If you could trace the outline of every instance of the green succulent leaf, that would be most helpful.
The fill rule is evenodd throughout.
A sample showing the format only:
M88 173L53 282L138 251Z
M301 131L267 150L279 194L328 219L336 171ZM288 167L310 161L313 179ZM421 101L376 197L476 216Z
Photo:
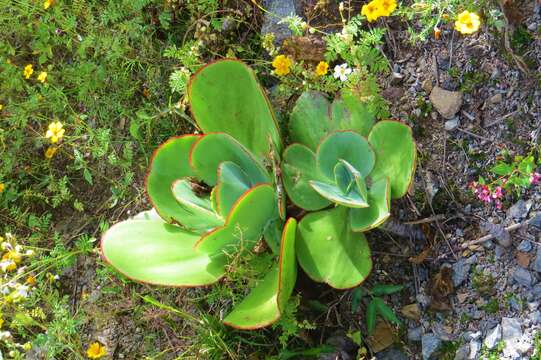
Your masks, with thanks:
M350 214L350 223L353 231L358 232L363 232L374 228L382 224L390 215L390 182L388 178L384 178L374 182L368 192L368 199L369 207L351 209Z
M306 146L299 144L293 144L288 146L283 156L282 170L282 174L284 186L289 197L294 204L304 209L312 211L322 209L332 203L319 195L310 185L310 180L325 180L317 168L316 163L315 154Z
M291 112L289 122L289 133L291 141L302 144L306 146L313 151L316 151L317 147L321 140L332 130L331 123L329 116L329 102L326 97L322 93L314 91L306 91L300 96Z
M203 133L222 132L229 134L260 159L268 157L271 141L276 148L278 153L282 153L282 144L278 125L269 102L253 71L246 65L239 61L230 59L215 62L201 68L191 79L188 85L188 93L192 114Z
M218 183L215 188L217 189L215 194L216 204L220 214L225 218L229 213L234 204L240 196L248 190L249 190L252 185L247 175L239 166L232 162L227 161L220 164L218 170Z
M352 188L345 194L336 184L316 181L310 181L310 184L314 190L315 190L323 197L333 202L347 207L356 208L363 208L368 206L367 199L360 194L356 187Z
M368 140L376 154L376 163L371 175L372 179L379 179L384 177L388 177L390 181L391 191L392 198L399 198L405 195L412 181L416 162L416 148L410 127L399 122L395 121L380 121L375 125L370 133Z
M211 186L215 186L218 180L218 168L221 163L225 161L230 161L236 164L245 172L251 184L270 182L270 177L266 170L252 155L248 150L232 137L224 133L213 133L202 136L198 141L193 144L190 155L190 164L198 176L206 183Z
M192 225L202 229L210 230L216 227L223 225L224 220L216 214L212 208L211 202L209 196L200 197L196 195L192 189L192 182L188 179L179 179L172 184L171 190L175 198L184 209L194 214ZM198 223L194 222L196 218L200 221Z
M267 184L260 184L250 189L240 196L235 203L229 213L224 226L216 229L204 235L196 244L196 249L208 253L224 252L231 255L237 252L240 248L243 250L248 250L252 248L262 235L266 227L270 222L278 217L276 193L271 185Z
M162 220L150 219L148 220L127 220L119 223L110 228L103 236L101 242L101 248L104 259L121 273L133 280L159 285L176 286L199 286L211 284L217 281L224 275L227 258L221 253L211 254L194 250L194 245L199 239L199 235L184 230L177 226L168 224Z
M356 132L361 135L367 136L375 120L374 114L368 110L368 106L359 99L361 98L349 90L343 90L340 96L336 98L331 105L324 94L314 91L308 91L301 94L294 107L290 115L289 128L291 141L300 143L315 151L323 138L332 132L339 130L350 130Z
M357 286L365 280L372 270L372 261L369 246L363 234L352 232L349 226L347 213L349 209L345 207L339 206L335 208L308 214L301 220L298 227L297 250L299 263L304 270L313 280L326 283L333 287L340 289L351 288Z
M371 148L367 140L357 133L350 131L339 131L333 133L328 136L320 143L316 156L316 161L321 173L329 179L335 179L334 170L336 165L340 160L344 160L348 163L360 173L362 177L368 176L374 167L375 159L374 151Z
M189 157L190 149L195 142L201 137L197 135L186 135L179 137L171 138L157 148L153 155L150 165L146 181L147 192L151 202L158 213L165 221L170 223L175 222L180 224L189 229L199 232L203 232L208 229L208 225L201 223L200 215L185 207L178 203L171 190L172 183L181 178L195 175L189 164Z
M368 105L360 100L360 97L350 90L342 90L340 96L335 99L332 105L332 118L334 123L338 124L337 129L348 129L356 132L363 136L368 136L369 133L375 121L375 116L369 109Z
M295 283L297 274L295 252L295 244L296 220L292 218L287 221L282 234L279 263L273 267L265 277L250 293L224 320L226 324L239 329L257 329L268 325L278 320L293 290Z

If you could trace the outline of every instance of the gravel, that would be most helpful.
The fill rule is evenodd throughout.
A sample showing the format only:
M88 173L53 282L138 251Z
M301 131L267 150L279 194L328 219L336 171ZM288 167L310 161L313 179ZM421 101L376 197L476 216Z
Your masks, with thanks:
M424 334L422 337L422 356L423 360L427 360L432 359L434 354L439 348L441 346L442 340L437 337L436 335L432 334Z

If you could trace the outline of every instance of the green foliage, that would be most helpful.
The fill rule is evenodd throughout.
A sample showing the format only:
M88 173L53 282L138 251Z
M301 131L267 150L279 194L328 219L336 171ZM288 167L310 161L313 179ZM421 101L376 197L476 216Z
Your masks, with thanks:
M263 235L268 247L275 253L276 263L255 281L249 279L253 290L223 319L226 324L242 329L252 329L267 326L280 318L295 285L297 260L312 279L343 289L357 286L367 278L372 268L370 249L362 231L378 226L390 215L390 197L400 197L405 193L413 175L416 153L410 129L399 122L383 121L374 125L373 115L355 93L346 91L331 104L319 93L303 93L291 117L290 138L301 151L285 151L286 163L280 164L283 143L273 111L251 69L239 61L221 60L199 69L187 86L192 113L199 127L208 134L183 136L170 139L155 151L147 178L147 192L155 209L115 225L102 238L102 251L105 259L122 273L135 280L152 284L176 286L199 286L215 283L227 273L240 270L237 259L247 256ZM294 217L281 226L287 215L280 174L284 174L286 191L292 199L311 202L308 207L317 210L331 203L342 205L303 216L298 228ZM378 313L391 322L398 323L396 316L377 296L372 301ZM381 295L401 290L395 287L381 287L373 291ZM294 188L300 177L307 179L301 188ZM337 261L328 262L329 256Z

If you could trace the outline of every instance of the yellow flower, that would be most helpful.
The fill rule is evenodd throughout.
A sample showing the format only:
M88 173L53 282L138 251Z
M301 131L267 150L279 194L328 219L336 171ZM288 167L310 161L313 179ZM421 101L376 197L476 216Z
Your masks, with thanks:
M380 1L374 0L367 4L363 5L361 10L361 14L365 16L369 22L375 21L381 14L381 10L379 2Z
M5 184L4 183L0 183L0 193L2 193L5 189Z
M316 69L315 71L318 76L322 76L327 74L329 66L329 64L328 63L324 61L320 61L316 67Z
M0 328L3 326L4 322L4 321L1 317L0 319Z
M3 109L4 105L2 104L0 104L0 111Z
M58 149L58 148L54 146L49 146L51 147L48 147L44 154L45 158L50 159L54 156Z
M479 30L480 24L481 24L479 16L477 14L470 12L466 10L459 14L455 22L455 30L463 34L472 34Z
M272 63L272 65L275 69L275 73L279 76L281 76L289 74L291 69L292 63L291 59L284 55L280 55L276 57Z
M31 286L36 284L36 282L35 278L31 275L29 275L26 280L25 283L26 284L30 285Z
M40 73L37 78L40 82L44 83L46 81L47 77L47 72L44 71L40 72Z
M397 4L396 0L376 0L378 3L379 12L379 16L390 16L397 6Z
M27 64L24 69L23 74L26 79L29 79L31 75L32 75L34 70L33 69L33 65L31 64Z
M87 352L87 357L91 359L98 359L106 355L107 353L105 346L102 345L98 342L94 342L88 347Z
M56 122L52 122L49 126L45 136L50 139L53 144L58 142L64 135L65 129L63 129L63 126L61 122L57 121Z
M53 4L54 0L45 0L43 4L44 9L47 9Z
M2 257L2 260L11 260L16 264L20 263L22 258L21 254L16 250L9 250L9 251L5 253Z

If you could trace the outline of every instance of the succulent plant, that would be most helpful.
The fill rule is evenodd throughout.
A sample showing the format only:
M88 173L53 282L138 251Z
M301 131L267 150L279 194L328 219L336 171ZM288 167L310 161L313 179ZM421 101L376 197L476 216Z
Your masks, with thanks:
M344 91L331 104L323 94L316 92L304 92L298 100L291 114L289 125L291 143L284 151L282 165L283 182L288 196L295 205L309 211L317 211L304 216L299 224L297 251L299 263L307 274L316 281L325 282L336 288L351 288L363 282L372 270L370 251L366 239L362 233L380 225L390 216L390 198L401 198L408 190L414 173L416 157L416 147L409 127L397 121L382 121L375 123L375 119L365 104L351 91Z
M383 121L374 124L374 118L356 95L345 91L331 105L321 93L307 92L300 97L291 115L288 138L293 142L285 151L279 127L269 101L251 69L238 60L221 60L202 67L190 80L188 91L192 114L202 133L173 137L157 148L152 158L145 185L153 209L112 226L101 238L102 257L121 273L134 280L157 285L185 287L203 286L217 282L226 275L234 258L247 253L263 238L276 260L271 269L224 319L226 324L243 329L253 329L267 326L278 319L295 285L298 261L306 273L316 281L325 282L336 288L348 288L360 284L370 273L372 264L369 246L362 232L381 224L389 216L390 199L404 195L410 183L415 164L415 147L409 128L399 122ZM293 205L309 211L299 222L286 214L286 197L282 185Z

